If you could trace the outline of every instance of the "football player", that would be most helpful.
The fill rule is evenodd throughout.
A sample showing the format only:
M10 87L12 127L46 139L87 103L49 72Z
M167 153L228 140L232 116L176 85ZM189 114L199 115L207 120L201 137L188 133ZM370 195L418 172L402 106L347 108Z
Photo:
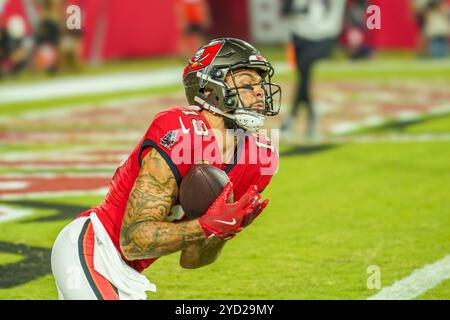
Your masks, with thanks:
M213 40L202 48L193 56L184 70L183 80L189 107L173 107L162 112L156 116L145 134L122 166L118 168L111 181L108 193L100 205L83 213L73 221L59 234L52 251L52 269L60 299L147 299L145 291L157 289L141 272L152 264L159 257L180 251L180 265L184 268L199 268L215 261L226 243L251 223L266 207L268 200L262 200L260 194L270 182L278 167L278 154L271 142L257 131L263 126L266 116L278 115L281 98L281 88L271 82L274 71L272 66L253 46L239 39L224 38ZM178 190L181 179L195 163L208 163L225 171L231 181L209 209L199 219L187 220L179 205Z

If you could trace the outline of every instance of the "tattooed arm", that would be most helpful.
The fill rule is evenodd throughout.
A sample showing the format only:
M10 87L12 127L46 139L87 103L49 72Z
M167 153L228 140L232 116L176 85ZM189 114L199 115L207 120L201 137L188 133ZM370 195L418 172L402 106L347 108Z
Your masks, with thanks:
M164 222L178 196L178 187L175 179L169 167L165 161L154 148L145 157L142 162L141 170L137 178L133 189L130 194L128 201L124 218L121 229L120 244L124 256L129 260L133 260L160 257L183 249L190 245L206 238L198 221L197 220L179 223Z
M196 243L190 244L187 248L183 249L180 257L180 264L183 268L192 269L197 268L213 263L217 259L221 252L226 242L227 241L217 237L213 237L211 238L197 241Z

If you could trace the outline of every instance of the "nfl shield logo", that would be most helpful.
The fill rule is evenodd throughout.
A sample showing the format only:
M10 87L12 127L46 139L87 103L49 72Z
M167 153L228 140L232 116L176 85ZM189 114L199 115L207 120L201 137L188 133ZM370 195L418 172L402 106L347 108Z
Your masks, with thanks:
M168 132L160 141L160 144L170 150L175 143L177 139L177 137L178 131L176 130Z

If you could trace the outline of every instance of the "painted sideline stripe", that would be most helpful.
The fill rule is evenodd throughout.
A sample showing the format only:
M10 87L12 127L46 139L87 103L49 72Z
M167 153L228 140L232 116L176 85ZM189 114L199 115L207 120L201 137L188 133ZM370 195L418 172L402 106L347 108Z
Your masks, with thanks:
M8 206L3 205L1 206L0 207L0 223L2 223L13 220L28 216L32 214L32 210L20 209Z
M47 198L55 198L67 196L77 196L92 195L105 196L108 191L108 187L91 190L84 191L83 190L75 191L65 191L57 192L59 191L49 192L39 192L23 193L4 194L0 194L0 200L26 199Z
M18 190L26 188L30 185L30 183L25 181L0 181L0 190Z
M107 188L98 189L89 191L74 191L52 192L46 192L24 193L12 194L0 195L0 200L28 199L45 198L52 198L66 196L91 195L105 195L109 189ZM25 209L21 209L14 207L4 205L0 205L0 223L6 222L19 219L24 217L32 215L33 210Z
M368 298L368 300L410 300L415 298L438 285L442 282L450 278L450 254L435 263L427 265L420 269L415 270L411 275L399 281L397 281L392 285L390 287L384 288L376 294Z
M102 93L114 92L122 90L135 90L168 86L179 82L180 72L179 68L166 69L154 71L96 75L97 76L87 76L71 77L40 82L30 84L12 85L6 85L0 88L0 95L2 104L16 102L37 101L51 98L74 97L82 95L90 95Z
M450 104L446 104L441 106L437 106L431 110L419 113L420 112L408 111L404 111L388 116L371 116L361 121L355 122L345 122L339 123L335 125L331 128L330 133L337 136L353 132L353 131L371 128L375 128L392 122L397 122L401 123L419 119L423 117L430 116L446 115L450 113Z
M358 144L381 143L403 143L416 142L420 143L437 142L445 142L450 141L450 134L409 134L411 135L403 134L394 134L392 135L367 135L343 137L320 137L315 140L309 141L301 136L291 135L293 136L280 137L280 142L296 145L314 144L323 143L353 143Z

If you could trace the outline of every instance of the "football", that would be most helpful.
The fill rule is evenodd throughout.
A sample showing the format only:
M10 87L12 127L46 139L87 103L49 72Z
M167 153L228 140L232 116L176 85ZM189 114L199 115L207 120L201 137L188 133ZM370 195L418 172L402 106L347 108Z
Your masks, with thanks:
M203 215L222 192L225 186L230 180L225 172L211 165L205 164L197 164L192 167L183 178L180 187L180 191L179 195L180 199L180 204L188 219L195 219ZM230 199L232 200L233 196L231 195Z

